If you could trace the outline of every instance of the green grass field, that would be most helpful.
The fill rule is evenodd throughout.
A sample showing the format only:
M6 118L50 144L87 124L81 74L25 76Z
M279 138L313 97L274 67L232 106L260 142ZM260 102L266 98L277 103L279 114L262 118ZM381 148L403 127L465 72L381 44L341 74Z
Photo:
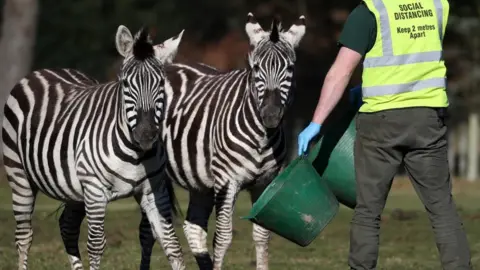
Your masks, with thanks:
M410 183L404 180L397 180L389 198L382 222L379 269L391 269L395 270L410 269L441 269L430 225L423 208L412 189ZM347 258L349 246L349 227L352 211L343 207L337 216L310 246L302 248L274 234L270 246L270 268L275 270L298 269L347 269ZM140 254L137 231L140 215L132 198L110 204L108 211L106 224L107 246L102 262L103 269L138 269ZM68 260L61 241L57 220L60 213L53 213L60 203L50 200L42 195L38 198L34 219L34 239L29 258L29 269L69 269ZM233 243L227 254L224 269L255 269L255 251L251 236L251 222L239 219L251 209L246 194L242 193L236 207L234 226L234 236ZM480 268L480 184L469 184L457 181L454 185L454 195L468 234L472 253L472 261L475 268ZM0 180L0 269L16 269L17 255L14 246L14 221L10 204L11 200L9 188L5 180ZM154 249L152 269L170 269L158 243ZM180 238L188 265L187 269L198 269L185 241L181 227L177 225L177 232ZM85 268L88 264L86 250L86 227L84 221L80 244ZM184 213L187 201L186 192L176 190ZM210 244L213 235L214 223L210 221Z

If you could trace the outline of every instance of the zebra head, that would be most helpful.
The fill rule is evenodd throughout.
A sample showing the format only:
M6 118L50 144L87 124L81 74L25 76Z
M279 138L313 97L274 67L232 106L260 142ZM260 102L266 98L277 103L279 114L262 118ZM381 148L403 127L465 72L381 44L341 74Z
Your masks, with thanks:
M267 128L274 128L279 125L283 117L285 111L291 100L291 91L295 61L296 59L295 50L298 46L306 31L305 20L304 16L300 16L297 22L292 25L288 31L281 30L281 23L275 18L272 24L270 31L265 31L256 20L253 15L249 12L245 29L250 42L250 50L248 56L249 66L253 73L253 90L257 100L257 104L263 124Z
M143 150L148 150L152 148L157 141L160 131L161 121L163 117L164 104L165 100L165 84L168 84L165 72L163 66L171 62L176 55L179 44L183 34L183 30L176 36L169 39L158 45L153 46L150 36L145 28L141 30L133 37L128 28L122 25L118 27L116 38L116 46L117 50L124 58L121 68L119 77L120 85L123 95L124 108L128 127L132 133L133 141Z

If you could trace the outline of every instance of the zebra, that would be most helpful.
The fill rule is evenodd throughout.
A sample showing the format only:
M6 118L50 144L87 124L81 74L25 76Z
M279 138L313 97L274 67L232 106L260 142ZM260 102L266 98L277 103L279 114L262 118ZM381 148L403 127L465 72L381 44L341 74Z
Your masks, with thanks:
M292 89L294 66L296 59L295 51L306 31L305 19L303 15L286 31L282 30L279 21L274 19L270 31L265 31L250 12L245 27L251 46L248 55L248 68L222 72L201 64L190 64L174 63L166 66L167 76L172 84L172 93L167 93L167 102L162 130L162 137L167 153L167 178L189 191L189 205L183 227L187 241L200 269L221 269L224 258L232 240L232 220L235 202L238 194L241 190L248 190L253 204L266 187L285 165L286 153L286 141L283 126L283 116L292 99ZM270 237L269 231L253 223L253 238L256 249L256 269L268 269L268 244ZM214 236L213 261L207 249L207 225L214 206L216 211L216 230ZM154 239L149 233L148 222L142 222L140 233L142 239ZM154 243L153 240L142 242L142 249L149 250ZM142 221L148 217L142 211Z
M165 151L159 138L165 106L165 89L171 88L163 65L171 63L176 54L184 31L154 47L147 30L143 28L133 36L127 27L120 25L115 36L117 52L124 58L117 80L101 84L79 71L72 69L41 69L32 72L20 80L13 88L4 107L5 114L2 131L5 169L12 192L14 217L16 221L15 242L18 255L18 269L27 269L28 252L33 239L32 218L36 196L39 190L50 197L63 202L65 207L59 220L61 235L72 269L83 269L78 246L78 239L81 222L86 215L88 224L87 248L91 270L99 269L106 242L104 231L104 221L107 202L133 196L147 216L146 220L152 227L173 269L185 269L181 247L172 225L173 196L171 183L165 182Z

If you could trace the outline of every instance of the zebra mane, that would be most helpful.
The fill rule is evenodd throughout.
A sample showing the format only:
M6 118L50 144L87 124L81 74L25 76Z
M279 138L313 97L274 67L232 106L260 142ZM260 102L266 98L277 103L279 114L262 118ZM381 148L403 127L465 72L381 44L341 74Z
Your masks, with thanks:
M275 16L272 23L271 27L271 31L269 36L270 40L271 41L275 43L279 41L280 39L280 31L282 31L281 23L277 16Z
M133 47L133 54L134 58L140 61L144 61L146 59L154 56L154 49L153 44L147 29L145 27L141 27L143 28L136 34Z

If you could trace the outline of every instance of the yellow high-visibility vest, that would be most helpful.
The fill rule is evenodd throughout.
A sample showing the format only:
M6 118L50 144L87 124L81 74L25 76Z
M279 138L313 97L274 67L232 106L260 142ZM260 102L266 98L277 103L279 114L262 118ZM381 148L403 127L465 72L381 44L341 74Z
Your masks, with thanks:
M388 109L414 107L447 107L449 102L446 91L446 69L442 55L443 51L442 44L449 13L449 4L447 0L364 0L368 8L375 15L377 26L377 36L373 47L365 56L363 63L362 88L363 104L359 110L361 112L374 112Z

